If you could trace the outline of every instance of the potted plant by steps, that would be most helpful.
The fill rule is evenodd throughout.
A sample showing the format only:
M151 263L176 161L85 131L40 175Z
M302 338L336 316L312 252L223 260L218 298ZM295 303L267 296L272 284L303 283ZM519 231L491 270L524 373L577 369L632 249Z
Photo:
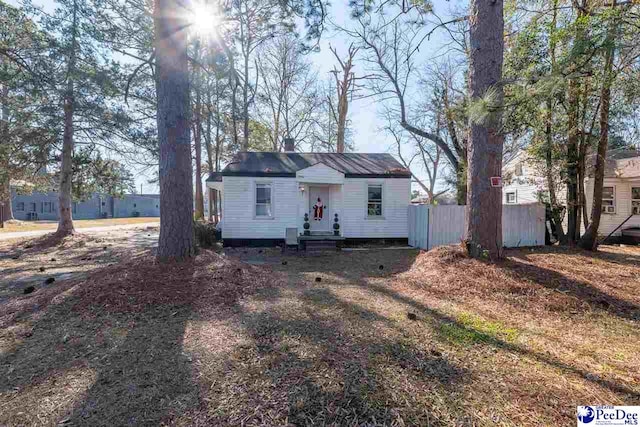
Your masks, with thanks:
M340 234L340 230L339 232L340 227L339 223L338 214L336 213L334 217L334 222L333 226L334 232L334 236L339 236Z
M308 213L305 213L304 218L304 222L303 226L304 230L304 234L305 236L309 236L310 234L310 229L309 218Z

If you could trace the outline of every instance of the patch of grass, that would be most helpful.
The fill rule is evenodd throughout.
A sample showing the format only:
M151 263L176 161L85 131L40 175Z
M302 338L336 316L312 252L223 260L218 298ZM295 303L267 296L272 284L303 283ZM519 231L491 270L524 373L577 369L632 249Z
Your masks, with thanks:
M440 336L448 341L460 344L467 345L485 342L505 342L510 344L515 342L520 332L516 329L507 327L499 322L493 322L485 320L480 317L468 312L462 312L456 316L456 323L441 323L438 330Z

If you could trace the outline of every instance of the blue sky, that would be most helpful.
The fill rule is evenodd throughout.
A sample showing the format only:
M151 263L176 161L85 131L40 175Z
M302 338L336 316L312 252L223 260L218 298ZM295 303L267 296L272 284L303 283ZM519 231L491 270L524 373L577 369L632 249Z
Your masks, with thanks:
M395 146L393 141L379 129L383 126L383 121L379 116L379 106L374 98L355 99L350 106L350 118L353 134L354 151L371 153L380 152L388 152L395 155ZM347 51L350 41L346 36L327 27L319 46L321 51L310 54L310 59L318 71L319 80L326 80L336 61L329 49L330 44L344 55ZM446 35L441 31L436 31L429 41L422 46L419 54L418 61L425 64L429 63L430 59L441 53L440 49L446 41ZM330 19L339 26L350 27L350 11L348 5L348 0L334 0L330 8ZM433 0L434 10L442 17L446 17L451 8L466 7L467 0ZM159 187L147 183L149 176L139 175L136 178L136 187L139 192L142 184L143 192L157 192ZM42 7L46 10L52 10L55 4L54 0L32 0L34 4ZM356 75L366 73L364 66L356 57L356 66L354 70ZM19 0L7 0L10 4L19 5ZM425 174L417 168L414 172L420 177ZM411 153L407 149L406 156Z

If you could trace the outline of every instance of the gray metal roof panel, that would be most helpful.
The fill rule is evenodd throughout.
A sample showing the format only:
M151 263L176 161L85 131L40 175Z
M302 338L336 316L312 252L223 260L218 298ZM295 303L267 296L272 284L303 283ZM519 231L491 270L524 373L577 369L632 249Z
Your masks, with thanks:
M322 163L334 169L343 173L348 177L395 177L410 178L410 172L405 168L392 156L386 153L288 153L266 152L239 152L222 172L222 176L295 176L296 172L319 163Z

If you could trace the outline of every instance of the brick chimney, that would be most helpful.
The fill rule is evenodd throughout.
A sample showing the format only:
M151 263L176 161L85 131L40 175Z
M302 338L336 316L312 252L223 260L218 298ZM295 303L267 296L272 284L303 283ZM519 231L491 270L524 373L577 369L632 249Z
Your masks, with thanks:
M290 137L286 137L288 138L284 138L284 148L285 152L293 152L295 151L294 144L294 139Z

